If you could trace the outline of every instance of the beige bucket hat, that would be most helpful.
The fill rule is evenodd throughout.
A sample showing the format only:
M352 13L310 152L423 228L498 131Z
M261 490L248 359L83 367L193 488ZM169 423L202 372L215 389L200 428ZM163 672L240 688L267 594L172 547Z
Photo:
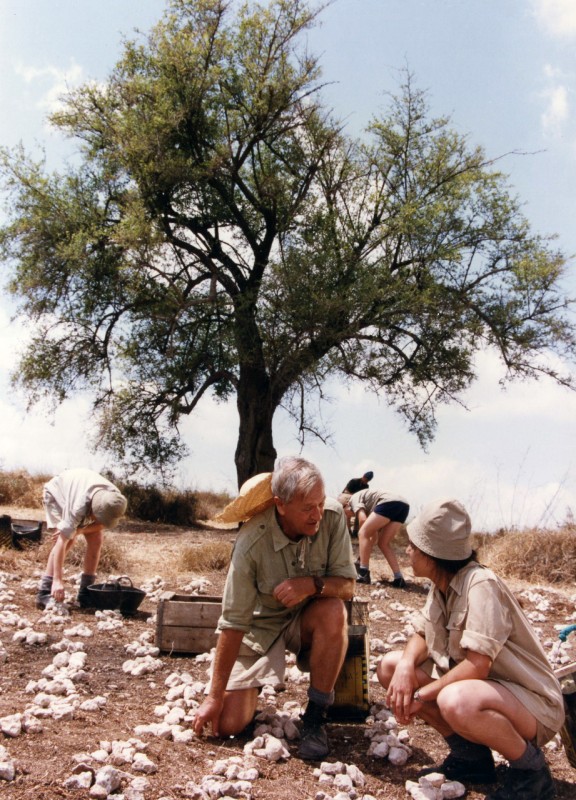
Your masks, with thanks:
M106 489L100 489L94 495L91 502L91 508L93 515L98 522L110 529L114 528L126 511L127 505L127 500L120 492Z
M272 472L258 474L249 479L242 485L238 496L221 511L218 515L214 517L214 521L227 523L238 522L243 522L274 505L274 500L271 487Z
M466 510L458 500L448 498L434 501L425 506L420 513L407 527L407 531L410 542L423 552L429 555L443 560L458 561L467 559L472 554L471 537L471 520Z

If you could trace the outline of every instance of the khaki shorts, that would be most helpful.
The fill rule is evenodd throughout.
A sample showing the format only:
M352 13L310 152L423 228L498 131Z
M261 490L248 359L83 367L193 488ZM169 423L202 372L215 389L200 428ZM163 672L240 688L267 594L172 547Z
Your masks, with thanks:
M298 655L301 649L300 628L300 614L298 614L282 632L265 654L261 655L256 653L245 644L241 644L239 654L231 672L227 686L227 690L236 690L252 688L260 688L266 685L279 689L284 688L285 668L286 664L285 659L286 650Z

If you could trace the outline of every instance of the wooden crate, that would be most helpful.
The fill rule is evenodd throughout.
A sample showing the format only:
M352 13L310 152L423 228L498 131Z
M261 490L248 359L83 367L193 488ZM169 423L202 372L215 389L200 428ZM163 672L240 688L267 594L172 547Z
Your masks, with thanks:
M207 652L217 644L216 627L222 609L222 598L213 596L196 596L177 594L173 592L164 592L159 599L156 628L156 646L163 652L197 654Z

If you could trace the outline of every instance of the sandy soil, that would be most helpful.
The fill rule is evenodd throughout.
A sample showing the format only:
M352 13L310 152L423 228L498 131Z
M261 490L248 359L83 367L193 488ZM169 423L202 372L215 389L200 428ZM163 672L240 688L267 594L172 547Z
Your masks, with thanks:
M74 611L69 624L85 623L94 634L84 642L88 656L86 680L78 687L84 697L105 696L108 702L103 710L97 712L77 711L71 720L44 719L42 732L1 740L18 766L16 779L8 785L0 780L0 791L13 800L47 800L88 796L88 792L66 790L62 784L73 772L76 754L95 751L103 740L128 740L137 725L158 721L153 712L167 698L165 680L173 671L188 672L197 680L206 681L206 664L191 656L161 655L163 669L151 675L131 677L121 667L129 657L124 648L147 632L155 632L156 603L147 596L135 617L124 618L122 627L114 631L99 631L93 611ZM62 638L63 629L42 625L42 614L34 605L34 584L44 565L48 545L22 552L0 550L0 569L15 597L9 605L36 630L48 632L48 643L31 646L13 642L14 627L0 625L0 639L9 656L0 669L0 718L24 711L34 696L25 690L30 681L38 681L55 654L49 646ZM233 540L235 530L185 529L126 521L115 537L124 552L127 573L137 587L153 576L162 576L166 590L180 590L199 576L209 580L209 594L221 594L225 576L223 572L203 574L183 571L181 564L184 550L216 540ZM405 780L413 779L419 769L442 760L446 751L439 736L421 723L410 727L413 755L404 767L394 767L385 760L368 757L364 723L331 723L330 736L333 749L330 760L356 764L366 776L365 792L386 800L406 799ZM185 745L147 736L147 754L158 766L158 772L149 776L145 800L185 798L185 785L206 775L215 759L242 754L248 735L222 741L207 737ZM315 765L296 758L296 745L290 744L292 757L280 763L262 762L261 777L254 782L252 796L256 800L302 800L315 797L321 787L314 773ZM370 637L385 640L392 634L404 628L405 609L421 607L426 589L414 579L408 591L386 588L385 597L374 597L375 586L358 586L358 597L370 602L370 609L384 612L384 618L370 623ZM549 600L551 610L537 626L548 646L557 639L557 626L565 626L574 610L574 588L529 587ZM560 744L546 749L560 799L576 798L576 771L569 764ZM305 703L306 684L288 685L285 693L277 698L280 706L289 699ZM41 511L0 508L0 513L8 513L17 519L42 519ZM484 797L489 787L473 786L467 796L473 800ZM384 560L376 555L372 574L387 573ZM370 682L371 702L383 699L379 685ZM522 598L527 612L536 609L537 601ZM576 662L576 635L571 636L571 658ZM516 585L519 594L528 586Z

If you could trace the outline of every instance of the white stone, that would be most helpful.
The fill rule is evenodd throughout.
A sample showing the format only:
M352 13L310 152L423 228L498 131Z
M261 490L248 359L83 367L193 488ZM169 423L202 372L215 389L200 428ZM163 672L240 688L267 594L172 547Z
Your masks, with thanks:
M0 718L0 729L5 736L12 738L18 737L22 732L22 714L15 714Z
M64 788L71 790L77 790L88 789L92 786L93 776L90 771L86 771L75 774L66 779L63 784Z
M346 767L342 762L339 761L335 762L321 762L320 769L322 773L327 774L333 775L342 774L346 772Z
M389 745L385 740L380 742L372 742L368 750L368 755L380 758L387 757L389 753L390 749Z
M354 786L359 787L363 787L365 784L365 777L361 770L354 764L346 764L346 772L350 777L353 782Z
M442 800L450 800L464 796L466 792L466 787L461 783L457 781L449 781L442 784L440 788L441 796Z
M423 785L430 785L436 788L440 788L440 787L446 780L444 773L435 772L431 772L419 778L418 784Z
M155 774L158 770L157 765L143 753L136 753L132 762L132 769L136 772L140 772L146 774Z
M349 775L345 774L337 774L334 778L334 787L340 791L350 792L354 787L353 781Z
M119 771L110 765L106 765L97 771L95 778L95 783L92 788L93 790L96 786L100 787L110 794L120 787L121 779ZM93 795L92 789L89 794Z
M409 757L409 753L405 748L395 747L391 747L388 755L388 759L393 765L397 766L401 766L407 763Z
M16 771L14 762L10 760L11 761L0 761L0 779L7 781L13 781L15 778Z

